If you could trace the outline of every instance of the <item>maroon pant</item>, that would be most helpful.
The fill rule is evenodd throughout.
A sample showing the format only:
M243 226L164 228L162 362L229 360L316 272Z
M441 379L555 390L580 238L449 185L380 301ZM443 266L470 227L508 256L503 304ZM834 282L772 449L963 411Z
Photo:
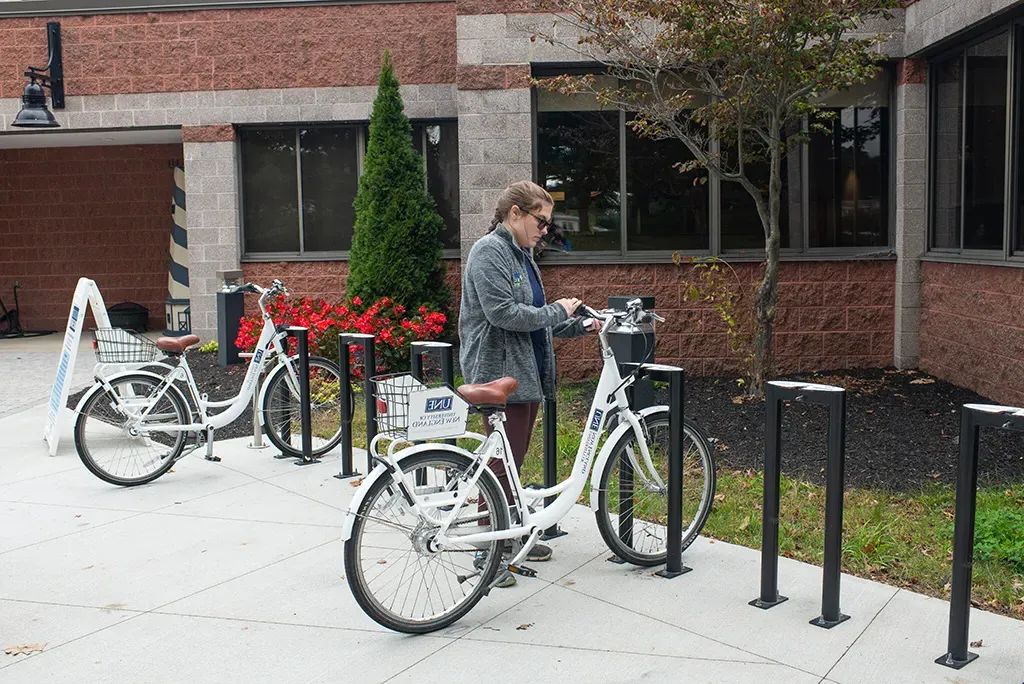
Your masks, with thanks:
M513 403L506 406L504 427L512 452L513 458L517 471L521 471L531 438L539 407L538 401L531 403ZM507 500L512 504L513 498L511 485L508 481L504 466L500 461L492 460L489 465L497 477L505 493ZM487 435L491 434L492 430L489 421L485 419L484 426Z

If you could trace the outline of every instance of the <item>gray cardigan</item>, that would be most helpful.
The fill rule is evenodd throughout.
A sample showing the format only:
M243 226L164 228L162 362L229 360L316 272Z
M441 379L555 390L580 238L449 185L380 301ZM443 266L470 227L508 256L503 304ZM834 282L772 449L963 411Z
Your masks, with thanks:
M551 336L574 337L586 334L582 318L571 318L561 305L552 303L539 308L532 306L533 294L527 268L533 269L540 284L540 272L534 260L518 246L509 230L499 223L495 230L475 243L471 250L463 272L461 304L459 315L460 361L465 381L474 384L488 382L507 376L518 379L519 389L509 397L509 402L539 402L545 397L555 397L555 360ZM530 332L546 329L544 377L540 378Z

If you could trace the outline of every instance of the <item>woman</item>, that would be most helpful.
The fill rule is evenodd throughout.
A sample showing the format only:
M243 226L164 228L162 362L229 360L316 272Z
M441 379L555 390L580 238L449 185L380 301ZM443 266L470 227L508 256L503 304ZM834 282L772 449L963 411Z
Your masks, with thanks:
M540 272L530 253L551 226L553 199L547 191L535 183L523 181L507 187L499 197L489 233L473 246L464 268L459 324L461 368L467 383L476 384L490 382L506 376L516 378L519 388L509 397L505 412L505 428L517 469L521 470L541 401L555 393L555 361L551 336L572 337L585 334L597 322L572 316L582 302L575 298L564 298L546 305ZM535 562L551 559L551 548L537 543L527 558ZM512 502L512 491L503 468L499 463L491 463L508 499ZM516 582L509 573L496 586L511 586ZM492 428L485 422L485 430L490 433Z

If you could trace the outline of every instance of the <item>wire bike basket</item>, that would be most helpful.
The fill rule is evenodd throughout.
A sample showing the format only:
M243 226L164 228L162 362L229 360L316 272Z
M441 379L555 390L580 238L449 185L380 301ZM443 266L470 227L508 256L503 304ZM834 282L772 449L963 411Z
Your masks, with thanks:
M97 361L101 363L122 364L150 363L161 358L163 354L154 342L134 332L120 328L98 328L92 330Z
M376 389L376 417L377 434L393 440L410 441L456 437L465 433L469 405L443 383L432 386L425 385L408 373L395 373L375 376L371 379Z

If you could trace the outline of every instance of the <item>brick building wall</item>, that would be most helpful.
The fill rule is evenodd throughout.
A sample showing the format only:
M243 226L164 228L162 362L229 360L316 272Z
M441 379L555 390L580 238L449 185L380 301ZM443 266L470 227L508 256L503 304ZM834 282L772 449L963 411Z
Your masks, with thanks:
M969 388L992 400L1016 406L1024 406L1024 270L1006 267L926 262L923 266L921 341L921 368L958 385Z
M877 262L788 262L781 265L775 348L777 369L782 373L831 369L890 366L893 359L894 261ZM683 301L691 276L690 267L669 265L624 265L591 267L553 266L543 269L548 300L569 296L581 297L592 306L606 306L608 295L655 295L657 312L667 320L657 327L656 360L681 366L692 374L712 376L731 374L740 368L740 360L730 352L726 330L716 310ZM601 366L593 339L556 340L561 376L575 381L592 376ZM758 265L737 263L736 268L744 288L751 289L760 277Z
M893 358L894 262L790 262L782 265L776 341L777 363L781 372L889 366ZM726 331L717 313L706 306L682 301L691 275L689 268L659 263L655 265L541 265L548 302L573 295L593 306L602 308L612 295L655 295L658 313L668 319L658 327L657 360L680 365L693 374L714 376L734 373L740 366L739 360L729 351ZM325 297L332 300L342 300L349 265L342 261L245 263L242 268L246 279L264 285L279 277L295 296ZM561 379L574 381L594 376L601 364L594 338L555 341ZM459 298L460 263L455 260L447 260L447 276L456 304ZM745 288L752 288L760 274L755 264L739 264L736 268ZM256 310L254 297L248 302L249 312Z
M150 329L163 329L171 221L169 209L173 194L173 171L169 160L182 160L182 145L151 145L0 150L0 274L0 294L9 307L14 304L9 295L15 279L21 281L19 296L23 326L36 329L64 329L77 280L83 276L95 279L108 306L127 300L136 302L150 309Z
M455 3L392 3L125 14L58 17L62 30L67 95L80 95L372 85L377 82L382 52L389 48L403 83L450 83L455 81ZM25 64L46 64L46 17L0 19L0 98L20 97L25 84Z

